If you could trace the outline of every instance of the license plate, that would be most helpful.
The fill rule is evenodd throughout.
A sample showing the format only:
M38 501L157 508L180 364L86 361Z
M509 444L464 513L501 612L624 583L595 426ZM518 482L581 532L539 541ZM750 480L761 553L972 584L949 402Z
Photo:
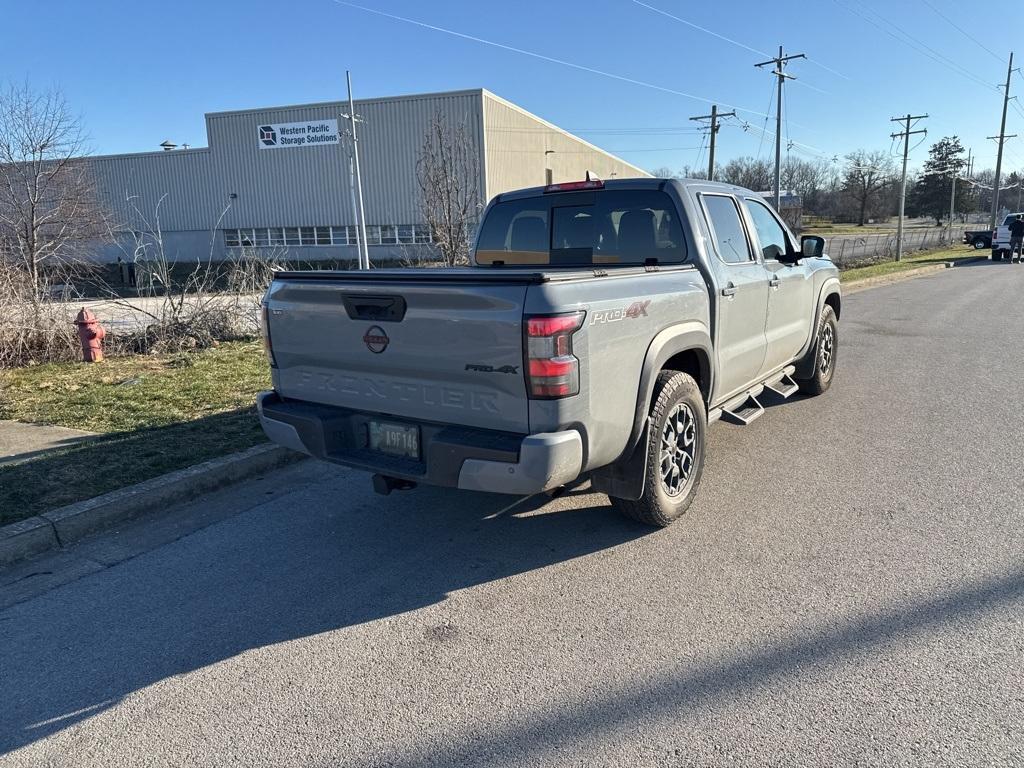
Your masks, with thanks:
M418 459L420 455L419 440L419 427L387 422L370 420L367 425L368 429L368 446L371 450L396 456Z

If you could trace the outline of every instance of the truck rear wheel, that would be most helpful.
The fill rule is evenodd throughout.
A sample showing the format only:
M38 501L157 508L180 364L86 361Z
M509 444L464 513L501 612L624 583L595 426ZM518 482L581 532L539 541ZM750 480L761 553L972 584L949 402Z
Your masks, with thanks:
M707 421L705 405L696 381L687 374L675 371L663 371L657 379L650 414L643 496L638 500L611 499L613 506L626 515L646 525L665 527L683 515L689 507L699 488L704 464Z
M810 395L819 395L824 393L829 387L834 376L838 346L838 324L834 310L830 305L826 304L822 309L815 346L815 361L813 374L810 378L797 380L801 392Z

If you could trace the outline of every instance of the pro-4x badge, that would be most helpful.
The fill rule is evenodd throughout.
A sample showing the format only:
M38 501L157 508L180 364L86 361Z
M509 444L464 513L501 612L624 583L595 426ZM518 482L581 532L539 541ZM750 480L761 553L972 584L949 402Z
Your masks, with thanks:
M498 367L480 364L465 364L465 371L471 371L489 373L493 373L514 374L518 373L519 367L517 366L506 365Z

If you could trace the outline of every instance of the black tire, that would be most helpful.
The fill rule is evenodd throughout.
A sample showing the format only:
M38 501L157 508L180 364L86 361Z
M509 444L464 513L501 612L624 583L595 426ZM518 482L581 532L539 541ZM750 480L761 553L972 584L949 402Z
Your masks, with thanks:
M806 379L797 379L800 391L805 394L814 396L822 394L829 389L834 377L837 360L838 344L838 322L833 308L826 304L823 308L819 322L814 350L815 360L814 371L811 377Z
M643 496L639 500L611 499L612 505L625 515L650 526L665 527L684 515L698 491L704 466L707 425L707 416L704 402L698 385L690 375L675 371L663 371L657 379L650 411L651 423L648 433L646 471ZM663 477L662 463L663 436L667 445L675 445L675 457L666 459L668 478ZM688 457L689 471L684 478L679 465L686 466ZM692 427L692 443L686 440Z
M974 249L979 250L983 249L991 246L988 242L982 238L976 238L972 243Z
M1002 251L992 251L992 261L1002 261L1003 257Z

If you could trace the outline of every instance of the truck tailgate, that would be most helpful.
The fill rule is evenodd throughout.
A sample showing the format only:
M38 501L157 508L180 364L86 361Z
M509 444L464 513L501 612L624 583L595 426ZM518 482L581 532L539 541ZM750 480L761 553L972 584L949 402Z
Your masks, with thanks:
M321 274L315 279L278 277L271 286L266 299L269 331L277 368L274 372L275 388L283 397L404 418L522 433L528 433L528 403L523 372L522 316L528 282L486 281L467 286L465 281L446 279L443 273L414 278L417 269L391 281L384 272L371 279Z

